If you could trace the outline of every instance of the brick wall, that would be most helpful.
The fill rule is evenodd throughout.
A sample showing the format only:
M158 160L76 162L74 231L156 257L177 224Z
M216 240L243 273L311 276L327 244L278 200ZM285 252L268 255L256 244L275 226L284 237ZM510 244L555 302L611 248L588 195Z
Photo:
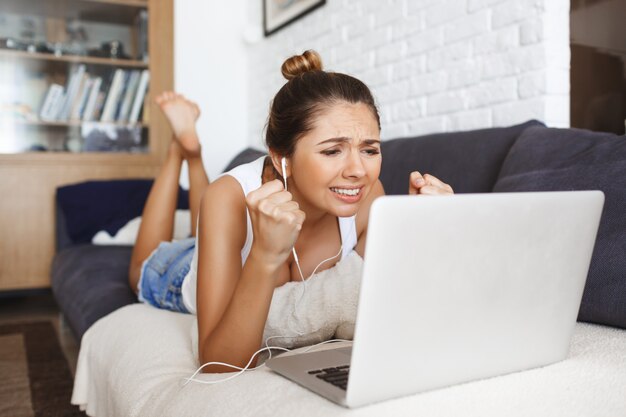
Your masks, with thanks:
M327 0L326 5L267 38L252 42L248 49L248 100L250 111L248 118L249 144L262 147L262 133L271 99L285 81L280 73L280 66L286 57L307 49L315 49L321 54L326 69L348 73L357 77L370 86L379 105L383 139L437 132L509 125L535 118L557 127L569 126L569 0ZM249 3L248 18L251 24L261 21L261 1Z

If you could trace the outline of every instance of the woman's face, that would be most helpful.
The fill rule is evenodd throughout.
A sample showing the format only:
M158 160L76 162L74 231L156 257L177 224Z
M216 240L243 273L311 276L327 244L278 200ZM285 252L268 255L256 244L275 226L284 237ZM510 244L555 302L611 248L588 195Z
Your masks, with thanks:
M291 170L291 181L295 189L294 196L303 210L310 209L318 209L340 217L348 217L356 214L361 204L369 193L379 176L381 164L380 139L379 127L374 116L368 106L362 103L354 104L342 102L333 105L322 111L314 122L313 129L307 133L297 142L295 152L290 160Z

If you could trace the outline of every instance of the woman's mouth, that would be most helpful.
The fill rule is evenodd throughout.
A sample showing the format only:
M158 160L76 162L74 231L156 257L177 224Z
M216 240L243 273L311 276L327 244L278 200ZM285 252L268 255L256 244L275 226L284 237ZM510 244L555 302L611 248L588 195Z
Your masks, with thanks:
M334 196L343 202L350 203L356 203L361 199L363 187L351 188L332 187L329 189L333 192Z

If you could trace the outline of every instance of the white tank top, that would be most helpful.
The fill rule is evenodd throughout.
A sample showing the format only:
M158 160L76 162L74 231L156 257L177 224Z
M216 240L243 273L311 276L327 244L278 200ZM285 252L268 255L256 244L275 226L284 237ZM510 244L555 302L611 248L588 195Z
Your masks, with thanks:
M263 167L266 156L262 156L256 160L247 164L241 165L228 172L221 174L218 178L225 175L229 175L236 179L240 184L246 197L250 192L259 188L262 184ZM183 302L188 311L193 314L197 313L196 303L198 252L199 243L196 239L196 244L190 269L183 282L181 290ZM357 238L355 216L351 217L338 217L341 238L342 250L341 259L344 259L353 250L357 243ZM250 252L253 239L253 233L250 216L246 208L247 228L247 234L245 243L241 251L242 265L243 266Z

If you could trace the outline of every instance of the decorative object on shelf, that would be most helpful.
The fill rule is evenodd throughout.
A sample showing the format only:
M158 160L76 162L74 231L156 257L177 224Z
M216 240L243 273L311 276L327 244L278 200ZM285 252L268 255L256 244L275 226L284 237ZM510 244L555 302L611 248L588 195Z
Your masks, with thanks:
M263 13L264 31L266 37L272 34L326 3L326 0L263 0Z
M145 152L146 148L142 141L141 128L132 126L119 126L96 123L84 123L81 127L81 135L84 142L83 147L83 151L90 152Z
M113 41L103 42L100 48L96 49L90 49L87 54L91 56L102 57L117 59L131 59L124 51L124 46L122 42L115 40Z

